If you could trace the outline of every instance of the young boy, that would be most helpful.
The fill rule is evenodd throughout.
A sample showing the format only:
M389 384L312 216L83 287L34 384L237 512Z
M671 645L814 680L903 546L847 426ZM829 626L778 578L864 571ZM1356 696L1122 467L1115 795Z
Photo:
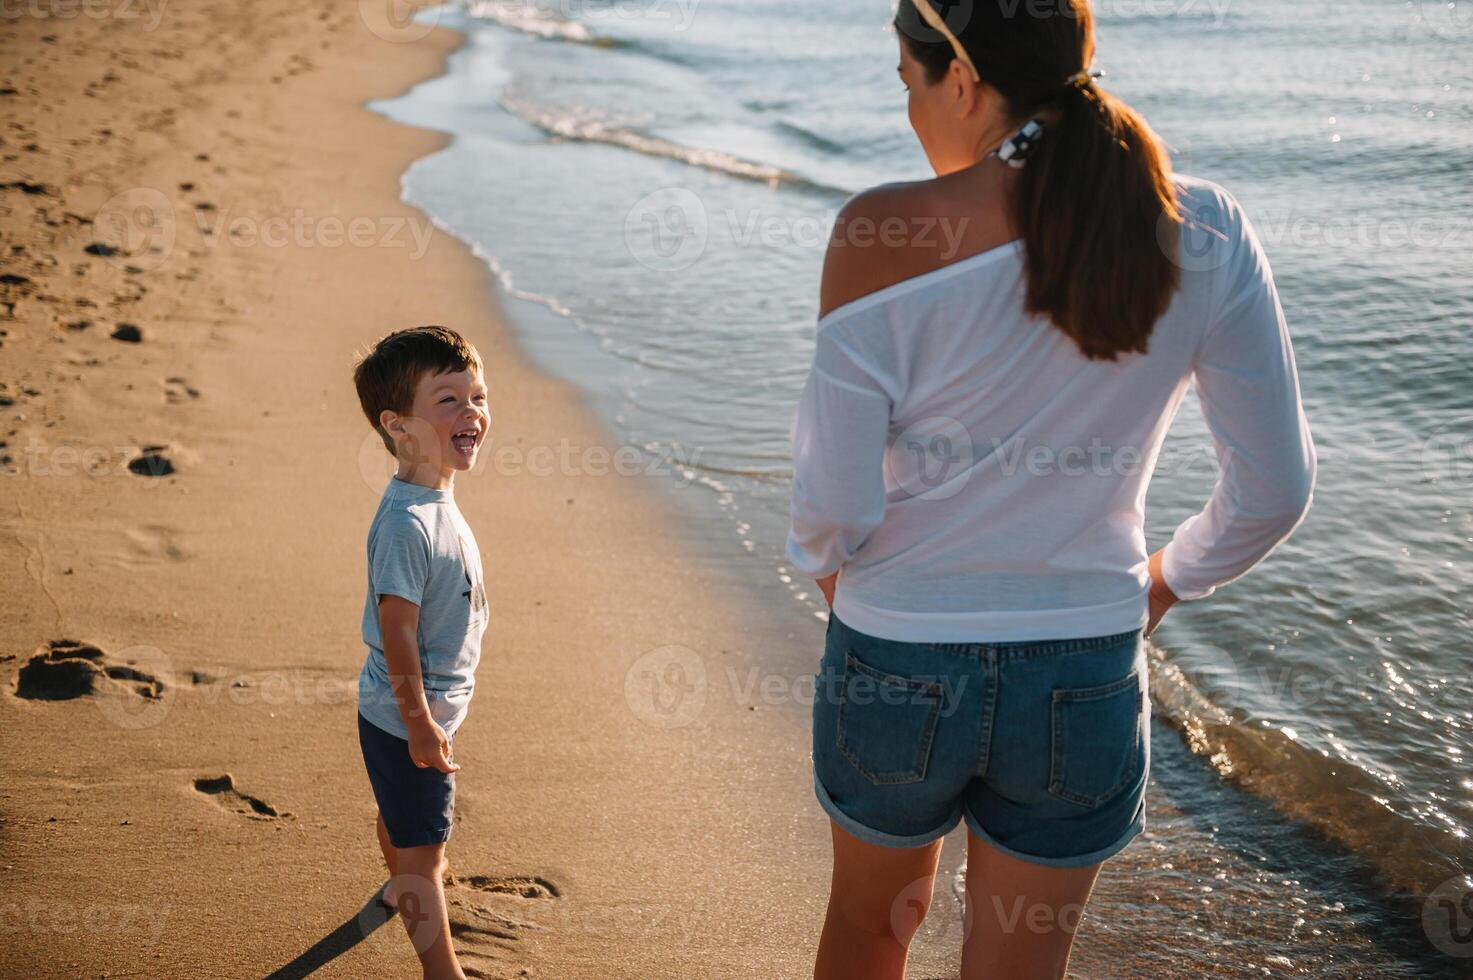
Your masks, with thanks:
M487 395L479 353L456 333L438 325L396 331L379 341L355 368L354 381L363 411L399 465L385 489L367 536L368 587L361 632L368 649L359 684L358 725L362 753L379 811L377 833L390 876L381 901L400 911L427 980L464 977L453 950L442 882L445 842L450 838L455 785L452 738L465 715L472 693L481 640L488 618L479 552L473 535L453 501L452 486L456 472L471 469L489 427Z

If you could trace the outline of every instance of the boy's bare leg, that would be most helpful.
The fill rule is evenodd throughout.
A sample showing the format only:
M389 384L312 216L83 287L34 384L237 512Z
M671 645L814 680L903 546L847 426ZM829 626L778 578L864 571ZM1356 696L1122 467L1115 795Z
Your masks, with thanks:
M398 875L397 860L397 849L391 844L385 824L380 813L376 820L377 835L389 874L389 879L383 889L382 901L391 907L396 907L397 897L395 893L395 885L394 878Z
M444 843L397 849L395 887L399 913L422 966L424 980L465 980L453 948L442 878L444 867Z

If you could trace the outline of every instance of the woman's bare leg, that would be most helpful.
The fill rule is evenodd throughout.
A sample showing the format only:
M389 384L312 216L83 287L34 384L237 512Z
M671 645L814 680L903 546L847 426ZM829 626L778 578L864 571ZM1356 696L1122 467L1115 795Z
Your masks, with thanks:
M1057 868L1027 862L1001 852L969 832L966 886L968 928L964 939L961 980L1054 980L1065 976L1073 941L1101 865L1076 868Z
M942 841L920 847L901 849L868 844L832 824L834 860L830 899L815 966L815 980L900 980L904 975L909 945L929 907Z

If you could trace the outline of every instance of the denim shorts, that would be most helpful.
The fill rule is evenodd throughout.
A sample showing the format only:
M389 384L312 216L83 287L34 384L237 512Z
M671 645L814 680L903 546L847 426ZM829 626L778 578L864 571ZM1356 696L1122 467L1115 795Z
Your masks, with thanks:
M914 643L877 638L852 630L831 614L823 659L817 677L813 721L815 787L819 802L838 826L870 844L915 848L943 836L964 818L971 832L1003 852L1034 863L1062 867L1088 866L1114 855L1144 828L1144 791L1149 769L1149 709L1145 649L1140 630L1093 638L997 643Z
M396 849L443 843L450 838L454 807L455 775L430 767L418 768L409 754L408 741L378 727L359 714L358 723L360 745L373 793L391 843Z

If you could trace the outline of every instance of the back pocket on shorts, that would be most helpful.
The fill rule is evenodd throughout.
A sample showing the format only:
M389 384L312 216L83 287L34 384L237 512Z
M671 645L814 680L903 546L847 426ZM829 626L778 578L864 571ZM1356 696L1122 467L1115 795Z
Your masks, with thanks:
M864 664L847 651L837 721L837 748L859 772L874 784L901 784L923 781L943 699L943 687L935 681L888 674Z
M1050 795L1091 809L1110 799L1139 779L1145 763L1145 701L1137 669L1127 676L1109 684L1087 688L1053 690L1052 699L1052 738L1049 790Z

